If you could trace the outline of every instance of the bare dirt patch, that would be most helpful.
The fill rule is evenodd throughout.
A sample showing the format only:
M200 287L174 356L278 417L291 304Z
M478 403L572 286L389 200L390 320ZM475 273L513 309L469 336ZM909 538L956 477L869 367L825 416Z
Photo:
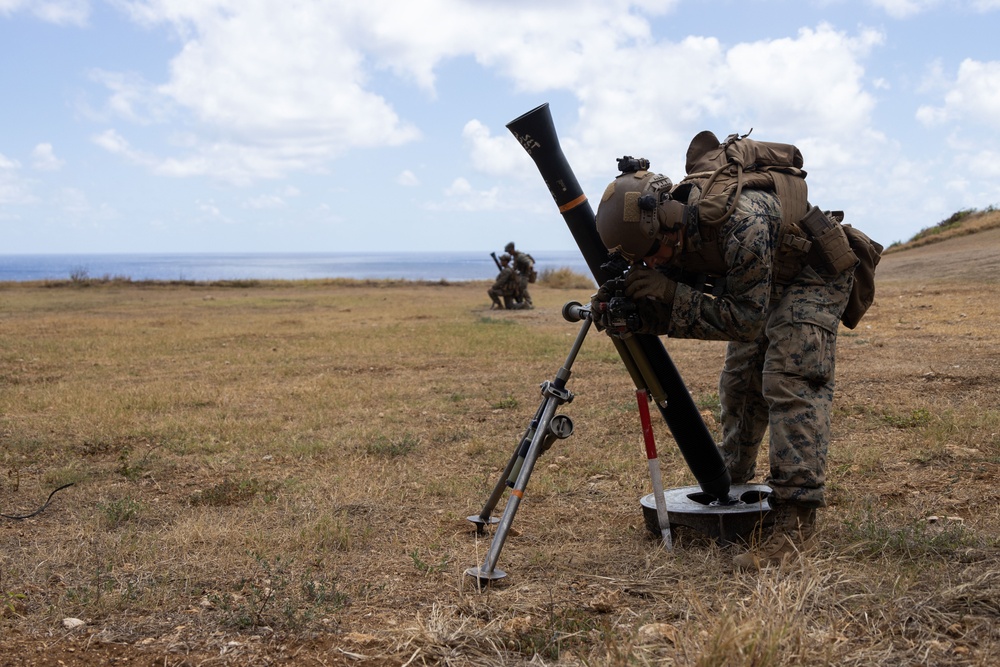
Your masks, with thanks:
M936 243L886 255L878 270L878 279L888 281L896 280L915 281L966 281L991 284L1000 280L1000 228L994 228L970 235L960 236Z

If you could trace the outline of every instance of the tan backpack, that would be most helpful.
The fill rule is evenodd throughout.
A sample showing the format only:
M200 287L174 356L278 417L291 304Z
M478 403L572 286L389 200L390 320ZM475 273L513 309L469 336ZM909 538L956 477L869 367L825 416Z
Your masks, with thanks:
M855 327L874 299L874 272L883 248L858 229L842 224L843 212L823 212L809 203L801 152L795 145L751 140L747 135L731 134L722 143L711 131L703 131L693 138L686 156L686 176L673 191L682 200L688 196L684 190L697 186L701 192L697 202L700 228L716 229L733 214L743 189L758 189L774 192L781 204L781 228L778 236L779 244L774 270L777 279L790 280L801 268L804 257L835 275L856 263L855 282L842 322L849 328Z
M743 188L774 191L782 204L782 226L794 225L808 212L807 189L801 152L793 145L751 140L745 135L731 134L721 144L712 131L703 131L694 137L689 147L686 158L686 176L679 185L690 184L699 186L701 194L698 204L699 218L705 225L716 225L728 219L734 211Z
M880 260L883 249L882 245L872 240L864 232L844 223L843 228L846 233L851 248L859 261L855 269L854 282L847 306L841 318L842 323L849 329L854 329L875 299L875 270Z

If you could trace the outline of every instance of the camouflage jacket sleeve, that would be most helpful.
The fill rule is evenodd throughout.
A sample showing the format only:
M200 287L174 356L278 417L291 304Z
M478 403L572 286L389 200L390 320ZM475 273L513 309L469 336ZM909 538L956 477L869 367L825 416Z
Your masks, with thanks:
M514 269L508 266L501 269L499 274L493 285L493 289L497 291L501 291L510 287L514 281L515 274Z
M721 230L724 239L723 252L728 271L724 280L724 289L720 296L713 296L687 285L679 284L676 291L666 332L671 337L711 340L751 341L755 339L764 323L772 285L772 266L776 233L780 225L780 205L772 193L753 190L744 193L735 212Z

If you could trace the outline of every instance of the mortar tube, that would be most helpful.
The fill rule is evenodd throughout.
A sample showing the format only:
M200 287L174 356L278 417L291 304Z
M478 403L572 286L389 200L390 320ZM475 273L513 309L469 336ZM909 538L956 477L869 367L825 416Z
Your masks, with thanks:
M728 502L731 479L720 452L677 370L658 337L646 334L635 334L625 341L615 340L615 346L637 389L649 389L688 466L704 491L724 502ZM561 149L548 105L543 104L506 125L535 163L598 285L616 277L603 268L610 257L597 232L594 213Z

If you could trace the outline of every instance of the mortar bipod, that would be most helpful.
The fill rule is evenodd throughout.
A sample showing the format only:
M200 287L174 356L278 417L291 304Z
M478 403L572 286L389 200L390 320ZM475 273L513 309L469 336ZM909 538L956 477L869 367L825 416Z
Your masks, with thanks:
M589 309L576 302L569 302L563 307L562 314L570 322L583 322L565 362L551 382L547 381L541 384L542 401L480 514L469 516L468 520L476 524L478 534L484 534L486 524L498 524L483 564L466 570L465 575L476 577L480 586L506 576L505 572L495 567L534 466L541 453L547 450L555 439L565 439L573 433L573 424L568 416L555 414L558 407L573 400L573 394L565 388L571 374L571 369L592 322ZM504 492L505 486L512 489L500 520L491 518L492 513Z

